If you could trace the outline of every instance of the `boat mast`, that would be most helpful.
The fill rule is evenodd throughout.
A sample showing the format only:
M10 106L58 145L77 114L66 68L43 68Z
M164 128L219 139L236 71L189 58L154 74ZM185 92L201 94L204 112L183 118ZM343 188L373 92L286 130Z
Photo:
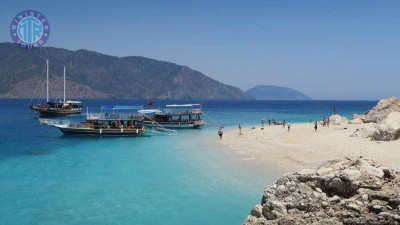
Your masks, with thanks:
M48 84L49 78L49 63L47 58L46 62L47 66L47 87L46 85L47 89L47 102L45 103L49 102L49 88Z
M64 104L65 102L65 72L66 70L64 65L64 67Z

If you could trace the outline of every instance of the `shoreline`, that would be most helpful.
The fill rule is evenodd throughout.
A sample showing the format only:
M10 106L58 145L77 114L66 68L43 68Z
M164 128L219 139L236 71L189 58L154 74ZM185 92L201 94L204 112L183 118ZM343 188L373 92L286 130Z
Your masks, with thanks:
M222 139L220 145L227 146L230 150L239 152L266 162L275 166L283 172L292 172L314 167L328 160L349 158L355 159L361 156L367 158L371 158L378 162L395 169L400 169L400 140L387 142L383 141L372 141L368 138L356 137L349 137L358 129L373 126L373 123L354 124L332 125L328 128L321 125L318 126L318 131L314 132L314 125L311 123L292 123L290 133L280 125L265 125L263 131L260 126L254 126L256 129L249 129L253 126L247 126L242 128L242 135L239 135L238 128L229 129L225 131Z

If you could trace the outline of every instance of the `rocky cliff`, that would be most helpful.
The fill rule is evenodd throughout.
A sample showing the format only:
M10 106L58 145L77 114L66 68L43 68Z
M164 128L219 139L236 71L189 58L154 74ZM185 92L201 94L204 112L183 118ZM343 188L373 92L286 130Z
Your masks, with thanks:
M382 121L392 112L400 112L400 99L396 97L392 97L388 99L383 99L379 101L377 105L370 110L366 112L362 115L354 115L355 118L360 118L364 123L375 122L373 123L378 123Z
M260 204L256 205L244 222L245 225L256 224L286 225L297 224L301 225L308 224L323 225L327 224L336 225L349 224L347 225L382 224L400 224L400 173L382 166L369 159L360 158L356 160L349 159L329 161L313 169L308 169L292 174L285 174L273 184L266 187Z
M45 77L45 62L48 58L50 62L50 76L52 80L50 84L51 98L62 98L62 83L58 82L63 75L63 66L66 66L68 96L79 98L158 98L164 99L168 98L179 99L252 99L238 88L227 85L212 79L203 74L188 67L138 56L122 57L116 57L85 50L70 51L65 49L49 47L45 47L30 51L22 49L12 43L0 43L0 97L24 98L31 97L35 91L35 87L43 85Z
M371 123L372 125L356 131L352 136L358 136L363 137L370 138L375 141L392 141L400 139L400 99L396 97L394 97L387 99L383 99L372 109L366 112L362 115L355 114L350 122L354 124Z

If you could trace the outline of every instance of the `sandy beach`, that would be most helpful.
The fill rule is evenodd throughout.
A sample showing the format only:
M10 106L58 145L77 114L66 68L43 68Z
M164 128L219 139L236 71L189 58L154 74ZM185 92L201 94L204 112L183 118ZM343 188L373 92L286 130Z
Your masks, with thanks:
M227 146L231 149L275 165L284 172L291 172L313 167L327 160L347 157L353 159L360 156L371 158L393 169L400 169L400 140L388 142L380 141L372 141L366 138L356 137L349 137L356 129L368 126L372 126L372 124L356 124L332 125L329 127L318 126L318 131L314 132L314 125L310 123L292 124L290 132L279 125L265 126L264 130L261 130L261 125L251 129L248 127L242 127L242 135L239 135L239 129L225 130L223 138L220 143Z

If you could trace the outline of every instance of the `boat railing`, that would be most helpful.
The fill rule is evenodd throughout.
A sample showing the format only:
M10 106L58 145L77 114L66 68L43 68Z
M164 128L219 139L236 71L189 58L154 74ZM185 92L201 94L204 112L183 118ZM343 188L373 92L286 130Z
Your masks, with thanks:
M40 123L44 125L68 125L74 122L67 120L48 119L46 118L39 118Z
M123 114L105 113L89 113L87 116L87 120L142 120L143 118L143 117L138 115L132 114Z
M202 109L171 109L167 108L166 110L165 108L165 114L171 115L175 115L190 114L200 114L202 113Z
M144 118L149 119L147 120L153 121L151 122L157 126L153 127L152 127L151 131L154 133L158 134L175 135L177 134L177 132L176 130L168 129L164 127L152 119L152 117L150 117L145 114L143 114Z
M104 124L94 124L82 122L78 122L67 120L59 120L53 119L39 118L40 122L42 125L59 126L71 128L83 128L102 129L120 129L123 127L116 127ZM122 128L127 130L134 129L141 129L145 126L138 126L132 125L134 126L129 126Z
M79 122L68 120L59 120L55 119L39 118L40 123L43 125L60 126L74 128L80 128L89 127L87 124Z

